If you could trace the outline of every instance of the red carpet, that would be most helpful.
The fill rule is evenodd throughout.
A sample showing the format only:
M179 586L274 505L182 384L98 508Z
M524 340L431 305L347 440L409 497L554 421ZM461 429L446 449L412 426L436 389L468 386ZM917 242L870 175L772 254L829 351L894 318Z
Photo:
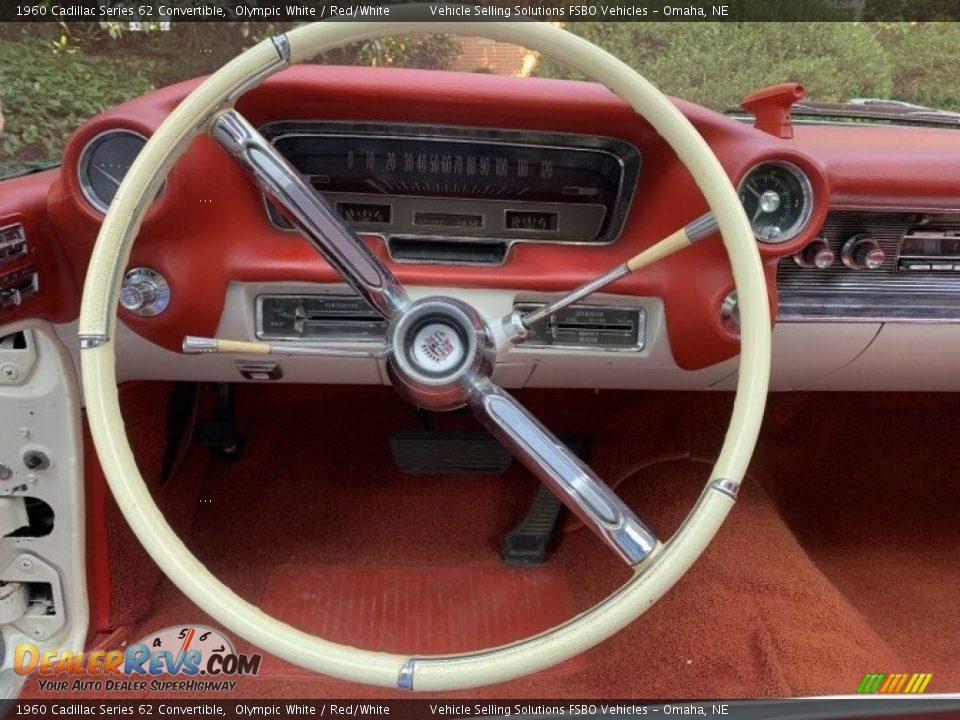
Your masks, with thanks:
M678 585L634 624L583 656L577 673L541 674L490 688L448 694L452 697L521 698L603 698L765 697L853 693L865 672L933 672L929 692L960 691L960 536L955 395L862 394L772 395L760 444L737 506L711 546ZM486 608L476 616L485 619L502 592L519 600L511 571L497 566L503 535L522 518L537 485L519 465L497 476L408 476L395 469L386 440L392 430L418 427L415 411L388 388L244 386L237 393L237 411L249 452L239 463L225 463L194 447L180 473L156 494L181 525L193 524L187 543L213 572L245 598L302 627L360 646L421 652L478 647L519 637L556 621L541 618L539 627L491 628L456 615L468 595L455 588L460 571L483 572L483 592L468 597ZM590 465L665 539L685 516L706 481L710 466L687 458L710 458L720 446L732 400L727 394L543 391L520 393L520 400L557 434L583 434ZM114 623L132 625L129 637L181 623L213 623L157 572L112 510ZM626 570L590 531L571 527L560 539L547 569L518 571L545 575L558 591L523 591L557 605L548 612L569 617L599 600L627 578ZM243 680L232 697L396 697L397 691L359 686L274 665L266 676ZM129 427L146 477L156 478L160 422L143 408L163 407L163 386L143 384L124 393ZM399 571L404 595L428 589L431 609L443 622L391 623L364 600L382 597ZM475 427L469 413L432 417L435 429ZM325 621L318 612L324 595L339 611ZM23 696L42 696L35 684Z
M427 568L380 568L325 567L285 565L275 568L268 579L262 610L296 627L327 639L368 649L412 655L457 653L508 643L544 630L572 616L572 601L564 573L554 565L527 569L508 568L498 563L478 563L470 565ZM314 678L315 674L274 657L265 658L262 677ZM548 672L570 672L581 665L578 657Z

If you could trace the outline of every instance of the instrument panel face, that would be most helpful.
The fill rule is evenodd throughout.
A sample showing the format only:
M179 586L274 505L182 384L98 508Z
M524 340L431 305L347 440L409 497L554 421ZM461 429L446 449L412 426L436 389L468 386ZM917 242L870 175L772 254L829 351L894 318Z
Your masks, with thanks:
M356 230L376 232L387 236L458 237L555 242L607 243L615 239L621 230L639 173L640 155L634 146L611 138L516 131L399 125L304 122L273 123L260 130ZM270 214L277 225L285 224L275 209Z

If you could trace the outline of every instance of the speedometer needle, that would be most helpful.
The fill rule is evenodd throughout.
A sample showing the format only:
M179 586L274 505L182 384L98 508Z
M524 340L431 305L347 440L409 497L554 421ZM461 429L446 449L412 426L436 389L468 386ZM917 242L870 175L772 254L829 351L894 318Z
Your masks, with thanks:
M746 184L746 188L752 192L757 198L761 198L761 193L757 190L750 184L748 184L750 183Z
M119 188L121 181L116 178L112 175L99 166L93 164L93 168L102 174Z

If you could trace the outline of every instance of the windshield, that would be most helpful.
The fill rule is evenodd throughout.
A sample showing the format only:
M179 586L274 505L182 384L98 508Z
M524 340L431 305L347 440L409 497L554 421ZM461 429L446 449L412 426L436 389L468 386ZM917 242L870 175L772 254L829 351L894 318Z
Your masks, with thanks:
M926 107L960 111L960 75L951 59L960 45L960 23L843 23L577 22L566 27L600 45L634 67L664 92L723 112L732 109L749 91L788 80L805 84L809 101L835 103L892 99ZM294 23L60 23L0 23L0 110L4 119L0 133L0 178L59 164L66 140L78 126L100 111L156 88L213 71L247 47L268 36L292 27ZM390 38L347 48L316 62L500 73L520 76L577 77L566 67L524 49L481 39L434 35Z

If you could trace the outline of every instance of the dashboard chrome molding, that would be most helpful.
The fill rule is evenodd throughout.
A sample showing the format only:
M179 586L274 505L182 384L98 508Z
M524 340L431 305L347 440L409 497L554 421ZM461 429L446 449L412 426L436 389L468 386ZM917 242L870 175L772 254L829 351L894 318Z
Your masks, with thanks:
M824 269L800 267L788 257L780 261L777 272L780 322L862 322L925 323L960 323L960 270L916 272L900 268L901 248L904 237L912 230L927 227L960 232L960 212L944 210L933 212L915 209L893 210L882 208L851 210L831 207L820 235L837 254L851 236L868 233L886 253L886 259L878 268L871 270L852 270L838 263Z
M506 242L508 255L513 243L529 243L600 246L616 242L628 217L642 163L641 152L632 143L612 137L520 130L399 123L362 123L295 120L267 123L258 129L272 144L284 138L295 137L363 138L396 140L401 139L434 142L468 141L472 144L565 150L579 152L600 152L614 159L620 168L620 178L610 217L601 217L600 222L605 224L605 231L596 240L534 237L524 236L524 230L515 228L509 236L490 237L484 234L447 236L431 232L419 232L413 227L394 232L385 232L372 228L358 230L361 234L380 238L388 245L389 238L396 235L428 240L438 238ZM384 199L390 198L431 200L429 196L383 195ZM278 229L289 232L295 229L277 224L268 207L269 220ZM443 198L451 203L465 199ZM552 203L532 203L532 205L548 205Z

